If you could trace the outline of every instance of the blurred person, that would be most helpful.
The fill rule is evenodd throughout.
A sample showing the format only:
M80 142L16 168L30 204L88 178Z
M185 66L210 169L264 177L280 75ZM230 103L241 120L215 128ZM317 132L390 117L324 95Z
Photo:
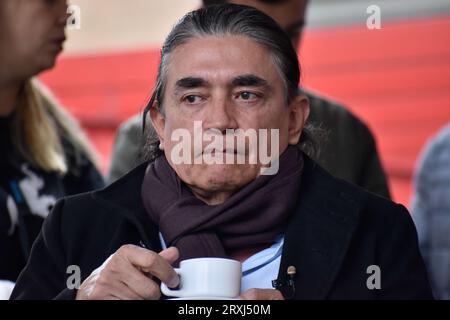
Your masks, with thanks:
M365 123L342 106L324 97L302 88L303 93L307 96L310 102L310 115L307 123L322 127L328 134L319 138L316 133L316 140L321 142L317 154L312 156L318 163L335 176L355 184L375 193L388 198L390 196L386 178L376 147L375 140ZM203 0L203 6L220 3L234 3L252 6L271 16L283 29L289 36L294 48L299 48L305 21L305 13L308 1L304 0ZM118 130L112 155L109 173L109 182L114 181L134 167L140 160L139 151L143 142L141 117L138 115L125 122Z
M415 189L412 205L412 215L417 228L419 239L420 248L428 270L433 290L436 297L442 299L450 299L450 239L449 235L450 229L450 124L448 124L427 144L420 158L415 174L414 191Z
M47 89L42 86L34 77L41 72L52 68L58 55L62 50L65 39L65 30L67 5L65 0L1 0L0 5L0 176L0 279L15 281L25 264L34 241L40 230L42 223L57 200L63 196L84 192L103 186L103 180L94 164L95 156L79 126L58 104Z
M251 7L227 4L204 8L188 13L174 27L163 44L155 89L145 111L143 121L148 115L157 135L147 136L146 161L107 188L60 200L46 220L26 266L18 280L12 295L12 299L161 299L160 280L173 288L180 283L173 266L186 259L201 257L228 257L243 262L241 299L428 299L432 297L413 222L404 207L330 175L303 152L314 133L304 126L309 113L309 99L298 90L301 73L297 56L289 38L272 18ZM277 170L268 175L264 161L249 162L252 150L223 144L223 140L236 139L242 131L259 132L270 129L270 140L256 134L256 145L272 153L270 165L278 165ZM369 286L368 267L379 266L380 285L376 289ZM77 267L80 286L72 285L75 274L67 273L69 265ZM182 152L189 160L178 162L180 142L185 148ZM204 132L197 150L191 139ZM218 157L219 162L205 162L208 155ZM187 133L187 140L180 141L174 135ZM223 145L211 147L210 138ZM236 157L244 155L245 161L238 164ZM225 157L233 161L222 163Z

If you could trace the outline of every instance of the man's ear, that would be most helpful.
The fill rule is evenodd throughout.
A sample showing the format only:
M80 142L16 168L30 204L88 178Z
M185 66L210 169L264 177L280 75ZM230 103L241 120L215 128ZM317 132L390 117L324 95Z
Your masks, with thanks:
M161 111L159 102L155 101L153 105L149 110L151 123L157 134L162 145L164 144L164 136L165 122L165 118Z
M305 123L309 116L310 111L310 107L309 100L307 96L303 94L298 94L294 99L289 106L290 110L289 121L289 137L288 142L290 145L294 145L298 144Z

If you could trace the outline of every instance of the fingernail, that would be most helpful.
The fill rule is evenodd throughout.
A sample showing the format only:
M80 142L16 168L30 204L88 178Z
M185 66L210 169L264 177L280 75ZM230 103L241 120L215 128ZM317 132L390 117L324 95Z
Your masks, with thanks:
M175 277L171 279L170 284L168 284L168 287L173 288L175 288L179 286L179 284L180 280L178 275L175 276Z

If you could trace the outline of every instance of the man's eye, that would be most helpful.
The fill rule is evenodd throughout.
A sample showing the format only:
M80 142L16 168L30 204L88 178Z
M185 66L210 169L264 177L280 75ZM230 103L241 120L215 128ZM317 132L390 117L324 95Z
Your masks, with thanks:
M189 95L187 96L183 99L183 100L190 104L195 104L201 102L202 98L200 96L194 95Z
M259 97L255 94L250 92L242 92L237 95L238 100L239 99L241 99L247 101L253 100Z

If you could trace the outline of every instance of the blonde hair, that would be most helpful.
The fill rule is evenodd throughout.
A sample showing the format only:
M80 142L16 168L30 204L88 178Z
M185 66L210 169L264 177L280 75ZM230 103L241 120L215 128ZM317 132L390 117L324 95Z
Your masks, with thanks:
M69 142L74 148L76 153L84 154L94 165L98 164L96 155L83 132L76 121L62 108L58 104L56 100L49 91L36 79L32 79L27 81L23 89L22 96L13 116L10 132L13 145L22 157L32 165L47 172L57 172L61 174L65 174L70 170L66 153L64 149L63 141Z

